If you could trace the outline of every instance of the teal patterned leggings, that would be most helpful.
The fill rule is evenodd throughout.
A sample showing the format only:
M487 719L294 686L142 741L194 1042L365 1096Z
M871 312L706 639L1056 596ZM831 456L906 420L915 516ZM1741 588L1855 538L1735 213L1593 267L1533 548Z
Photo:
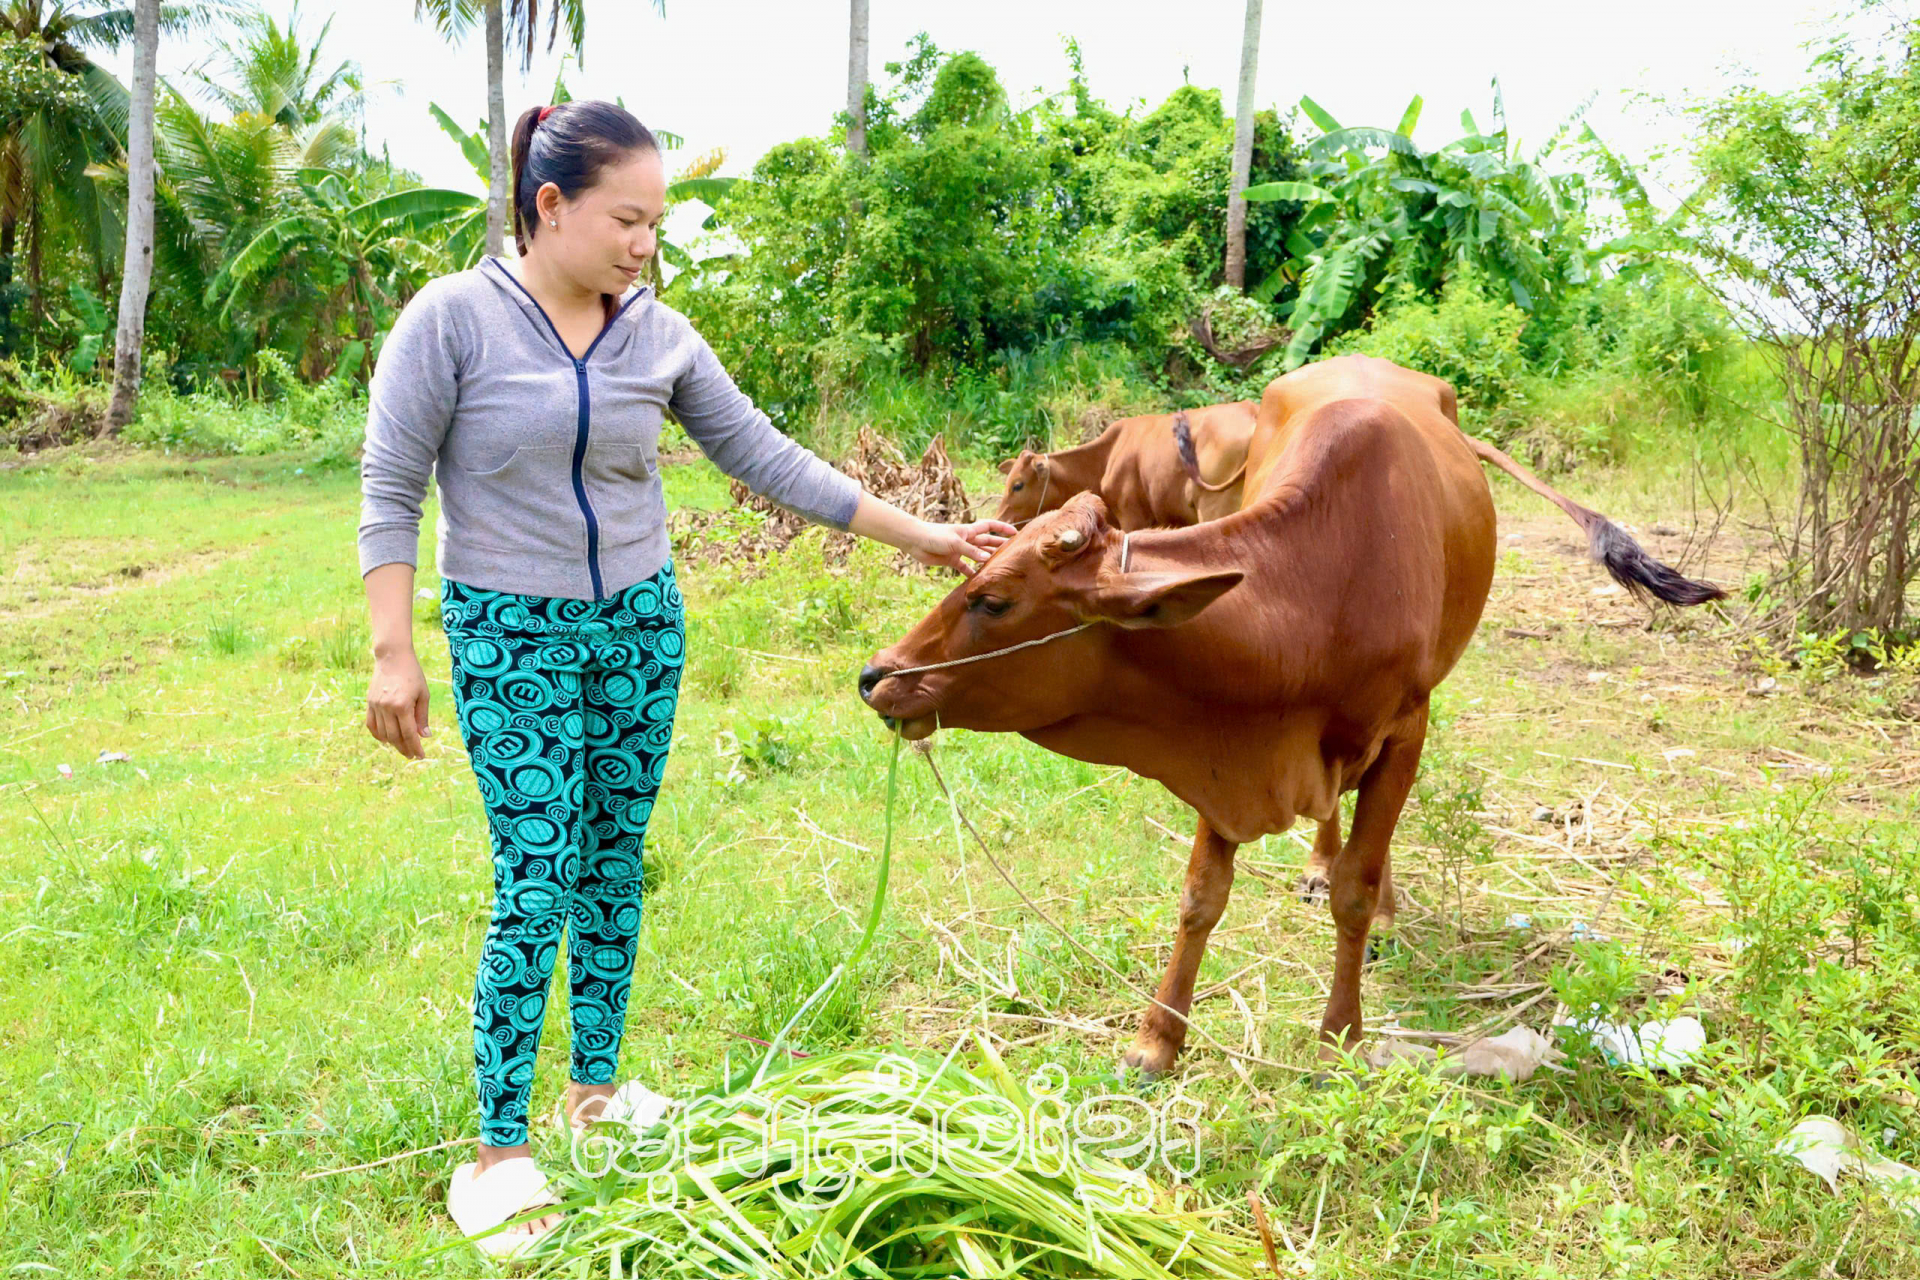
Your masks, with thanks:
M683 600L670 562L652 577L600 602L500 593L442 579L442 604L459 722L488 818L496 898L479 965L473 1004L475 1059L482 1142L505 1147L526 1142L529 1095L563 923L567 932L572 1080L590 1084L611 1083L616 1073L641 916L643 841L669 750L684 656Z

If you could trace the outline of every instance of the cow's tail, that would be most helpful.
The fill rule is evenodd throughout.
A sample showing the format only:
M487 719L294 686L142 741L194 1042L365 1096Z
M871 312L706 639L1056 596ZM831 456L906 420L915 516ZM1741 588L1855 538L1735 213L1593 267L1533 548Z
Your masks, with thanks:
M1671 604L1689 606L1727 597L1727 591L1711 583L1688 579L1667 565L1651 557L1625 530L1604 516L1574 502L1550 487L1497 447L1461 433L1479 459L1497 466L1533 491L1558 506L1586 531L1592 556L1614 579L1642 600L1650 596Z
M1209 483L1202 478L1188 418L1185 411L1175 413L1172 429L1177 452L1185 473L1199 487L1208 492L1221 492L1240 482L1246 469L1245 459L1230 477L1220 483Z

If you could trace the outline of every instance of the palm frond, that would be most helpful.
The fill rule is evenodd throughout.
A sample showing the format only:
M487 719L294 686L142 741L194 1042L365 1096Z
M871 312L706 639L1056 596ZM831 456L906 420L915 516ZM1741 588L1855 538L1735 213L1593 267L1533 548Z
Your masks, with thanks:
M688 163L676 177L675 181L681 181L712 176L725 162L727 153L725 147L716 147Z

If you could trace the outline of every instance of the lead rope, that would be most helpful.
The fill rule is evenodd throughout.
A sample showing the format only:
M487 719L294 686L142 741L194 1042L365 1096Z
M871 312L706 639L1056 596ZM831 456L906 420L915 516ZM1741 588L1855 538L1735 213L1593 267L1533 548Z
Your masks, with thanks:
M1277 1061L1230 1048L1204 1029L1195 1025L1190 1017L1137 986L1114 966L1084 945L1034 901L1013 878L992 852L950 791L935 761L929 744L916 743L950 807L998 874L1020 898L1024 904L1076 949L1115 978L1133 994L1178 1019L1190 1032L1227 1057L1252 1065L1307 1074L1309 1069L1294 1064Z
M1027 906L1075 948L1121 982L1130 992L1178 1019L1193 1034L1224 1055L1244 1063L1302 1073L1307 1069L1229 1048L1182 1013L1137 986L1110 963L1083 945L1030 897L993 854L948 787L933 757L930 744L916 743L916 748L923 756L945 799L994 869ZM1084 623L1070 629L985 654L935 664L887 672L882 677L943 669L999 656L1076 633L1096 623ZM896 730L893 758L890 764L886 844L883 851L879 893L883 893L891 846L894 774L900 739ZM1130 531L1123 533L1119 572L1126 573L1130 562ZM877 920L879 895L867 926L870 932ZM799 1012L775 1041L779 1042L799 1019ZM839 976L837 969L823 989ZM770 1051L761 1070L773 1059Z
M985 660L1039 645L1074 634L1098 624L1099 619L1044 636L983 654L923 666L897 669L883 673L879 679L943 669ZM1122 550L1120 560L1120 573L1127 572L1130 555L1130 532L1123 534Z

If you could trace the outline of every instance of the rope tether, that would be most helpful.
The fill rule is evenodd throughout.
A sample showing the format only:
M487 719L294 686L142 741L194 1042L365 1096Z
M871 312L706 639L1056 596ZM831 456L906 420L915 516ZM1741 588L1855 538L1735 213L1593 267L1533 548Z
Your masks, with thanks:
M928 665L891 670L881 674L879 679L943 669L985 660L1049 642L1078 632L1098 624L1099 619L1044 636L983 654ZM1127 572L1130 555L1130 532L1123 534L1122 549L1120 561L1120 572Z

